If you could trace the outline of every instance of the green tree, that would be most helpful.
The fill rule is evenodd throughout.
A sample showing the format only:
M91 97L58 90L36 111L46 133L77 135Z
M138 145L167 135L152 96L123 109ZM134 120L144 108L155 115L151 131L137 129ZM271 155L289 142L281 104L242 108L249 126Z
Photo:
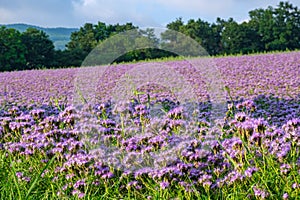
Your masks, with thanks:
M72 33L70 38L70 42L66 46L68 50L81 49L84 53L88 54L97 44L97 42L96 38L93 24L89 23L86 23L82 28L81 26L80 30Z
M287 2L280 2L277 8L274 9L273 14L275 18L275 25L273 28L273 30L275 38L273 42L271 44L272 47L281 50L290 49L294 49L299 48L300 42L299 44L300 30L300 12L297 7L295 7L291 4Z
M277 8L269 7L266 9L256 9L249 12L251 26L256 29L258 33L261 38L261 42L263 45L265 50L281 50L290 49L292 50L300 47L299 39L300 37L300 13L298 8L287 2L280 2Z
M184 27L183 33L184 33L189 36L195 40L211 55L215 55L217 52L216 48L218 48L219 39L218 36L218 32L215 31L217 30L212 28L214 27L209 23L200 19L196 20L189 20L187 24Z
M25 56L26 52L26 48L24 44L22 43L21 38L21 33L14 29L8 29L5 27L0 27L0 71L9 71L13 70L24 69L26 64L26 60Z
M162 49L176 55L183 56L201 56L205 55L206 57L207 53L206 50L196 41L190 37L180 32L169 29L161 33L161 40L162 38L161 45L160 43Z
M224 53L232 54L243 53L243 54L255 52L260 51L260 38L256 31L251 25L250 23L244 22L240 24L239 24L232 19L234 18L231 18L227 21L223 21L223 28L222 35L221 39Z
M85 57L85 55L83 51L79 49L75 49L71 51L69 50L56 50L54 56L54 61L52 66L55 67L63 68L65 67L80 66L83 60L81 59Z
M106 39L110 36L111 32L112 32L109 26L106 25L106 24L102 22L98 22L95 26L94 24L94 35L97 42L102 41Z
M95 33L94 25L90 23L86 23L84 26L79 29L79 31L73 32L70 37L70 42L65 46L67 47L64 53L68 57L72 57L73 62L68 61L64 64L67 65L74 64L74 66L80 66L84 59L91 51L91 50L95 48L98 43L96 38L100 39L100 32L102 35L102 33L99 28L99 33L99 34Z
M27 51L25 56L26 58L26 68L29 69L45 67L51 67L53 63L54 53L54 46L52 41L50 40L48 35L44 32L40 30L38 30L34 28L29 28L24 32L22 33L21 38L22 42L25 46Z
M75 62L71 62L76 66L80 66L84 60L94 48L106 39L110 37L119 33L124 32L136 28L132 23L127 23L123 25L118 24L112 25L107 25L103 22L99 22L94 25L90 23L87 23L77 31L72 33L70 38L70 42L66 46L67 48L64 54L70 56L74 56ZM93 55L89 56L89 59L94 63L98 63L98 61L94 61L96 54L96 49ZM72 64L69 61L66 65Z
M144 30L137 30L139 31L139 35L136 39L135 42L135 48L138 49L134 51L134 60L140 60L151 59L160 57L159 50L158 51L159 40L156 36L154 30L155 29L148 28Z
M116 25L113 25L114 29L113 30L115 31L112 31L112 34L119 33L127 31L134 29L138 29L138 27L133 25L132 23L127 23L123 25L121 25L117 23Z
M211 24L207 22L200 19L194 20L195 19L190 19L185 25L181 18L179 18L175 20L177 21L172 22L167 25L167 28L184 34L190 37L200 44L210 55L215 55L220 52L220 43L221 45L220 32L219 27L215 24ZM164 37L165 39L167 35L168 39L174 41L176 40L176 36L179 36L174 32L172 35L170 31L168 34L167 33Z
M179 18L177 18L174 22L170 22L169 25L168 23L166 27L169 29L176 31L178 31L178 32L182 30L182 28L184 25L184 23L181 17Z

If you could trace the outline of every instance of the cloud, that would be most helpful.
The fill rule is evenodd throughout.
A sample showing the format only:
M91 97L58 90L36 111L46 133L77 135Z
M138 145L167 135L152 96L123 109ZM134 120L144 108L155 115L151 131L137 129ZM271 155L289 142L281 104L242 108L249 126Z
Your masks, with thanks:
M247 7L251 6L251 3L238 0L192 0L174 0L170 1L162 0L112 0L108 1L100 0L72 0L74 12L78 19L83 23L87 21L93 22L102 21L108 23L121 23L132 22L136 25L141 26L153 26L160 27L169 23L179 17L183 17L184 21L193 18L200 18L211 22L215 21L217 17L228 19L230 16L239 21L247 20L248 12ZM258 4L262 4L261 0L253 0L254 3Z
M0 14L1 12L0 17L0 23L3 21L12 21L10 20L14 19L14 14L10 11L4 8L0 8Z
M113 0L109 1L99 0L72 0L72 4L74 9L74 13L76 13L77 18L82 20L82 21L86 20L93 21L100 21L105 22L110 24L132 22L141 26L150 25L158 25L152 17L147 13L143 12L143 8L145 5L143 0L139 1L135 0Z
M74 10L74 14L75 12L77 16L89 19L99 18L103 18L107 20L107 19L111 18L115 18L117 16L116 12L112 7L107 5L108 4L103 5L104 3L103 1L89 0L82 0L80 1L73 1L72 3Z
M0 8L0 24L9 23L27 23L36 25L47 26L62 26L60 25L68 26L70 23L70 16L71 14L70 9L72 9L71 5L69 1L51 0L45 0L41 1L37 0L2 0Z
M109 23L121 23L132 22L140 26L161 26L174 20L178 17L191 18L202 18L202 16L207 16L207 19L213 21L221 14L229 14L235 6L235 0L210 0L209 2L206 0L175 0L171 1L161 0L112 0L108 1L100 0L72 0L72 4L77 17L77 18L83 22L87 20L94 22L97 21L101 21Z
M248 11L258 8L265 8L270 5L274 7L279 4L279 0L270 0L266 1L258 0L244 1L238 0L174 0L170 1L162 0L76 0L1 0L0 9L0 24L7 23L18 23L22 22L44 26L67 26L78 27L87 22L95 23L101 21L110 24L131 22L135 25L142 27L150 27L148 26L160 27L175 20L175 19L182 16L184 20L200 18L213 23L218 16L225 19L232 17L237 21L248 20ZM300 6L300 0L288 0L294 5Z
M234 5L234 1L232 0L221 0L223 1L217 0L208 0L210 1L204 0L175 0L171 1L157 0L152 0L155 2L160 5L164 6L171 10L173 9L184 12L191 12L201 14L201 13L210 14L216 14L224 12L228 12Z

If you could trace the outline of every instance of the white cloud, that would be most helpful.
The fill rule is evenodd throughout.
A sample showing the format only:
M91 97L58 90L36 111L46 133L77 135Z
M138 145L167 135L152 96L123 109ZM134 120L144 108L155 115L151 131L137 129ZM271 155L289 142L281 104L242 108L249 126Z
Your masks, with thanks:
M211 14L220 14L223 12L228 12L234 5L234 0L208 0L210 1L204 0L175 0L171 1L159 0L152 0L155 2L170 9L174 9L179 10L186 12L196 12L200 14L202 13Z
M106 6L101 6L101 2L98 2L98 3L94 0L86 0L79 2L73 1L74 10L76 14L81 15L84 17L88 18L92 18L96 17L105 18L114 17L115 15L115 11Z
M108 1L102 0L72 0L73 10L74 8L74 13L83 23L87 20L94 22L100 21L105 22L110 24L131 22L135 25L142 26L161 26L161 22L159 22L154 14L154 10L158 10L161 8L153 5L153 1L145 0L112 0Z
M164 0L25 0L1 0L0 11L0 23L11 23L22 22L45 26L71 26L76 27L81 26L87 22L95 23L101 21L110 24L131 22L135 25L147 27L152 26L158 27L174 21L177 17L183 17L184 20L201 18L201 19L212 22L218 17L226 19L233 17L236 21L240 22L248 18L248 11L257 8L265 8L269 5L276 7L280 0L253 0L249 1L243 0L174 0L170 1ZM299 0L288 0L295 5L300 6Z
M4 23L13 21L15 17L15 14L9 10L2 8L0 8L0 24L4 22Z
M72 26L72 20L70 16L71 11L69 10L73 8L69 6L68 1L52 0L45 0L41 1L35 0L1 0L0 11L0 24L21 23L25 23L47 27L52 26L50 27L65 26Z
M133 21L134 22L140 21L141 18L145 18L145 16L140 13L135 11L136 4L135 6L136 0L125 1L127 0L114 0L110 1L96 0L82 0L78 1L74 0L72 1L74 12L78 18L82 18L87 19L93 21L103 21L109 23L121 23Z
M169 22L177 17L183 16L192 17L196 16L202 18L202 16L209 16L209 18L215 18L221 14L227 14L234 8L234 0L210 0L209 2L206 0L175 0L171 1L161 0L112 0L108 1L100 0L72 0L73 9L76 16L84 21L88 20L93 22L98 21L103 21L109 23L119 23L132 22L140 26L161 26L162 23Z
M237 21L237 23L241 24L241 23L245 22L249 22L250 20L250 18L245 18L247 19L242 19Z

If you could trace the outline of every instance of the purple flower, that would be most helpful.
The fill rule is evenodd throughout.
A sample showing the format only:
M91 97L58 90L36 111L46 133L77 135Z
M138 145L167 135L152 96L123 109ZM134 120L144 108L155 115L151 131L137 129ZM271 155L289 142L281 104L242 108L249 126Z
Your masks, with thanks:
M290 172L291 166L288 164L282 164L280 167L280 172L285 175L286 175Z
M251 177L252 177L253 173L257 172L259 170L255 167L249 167L249 168L245 170L244 174L246 175L244 176Z
M267 198L269 195L269 193L267 192L262 189L261 189L256 186L253 187L254 195L257 197L263 199Z
M73 186L75 189L79 188L81 186L85 186L86 185L85 180L86 179L80 179L82 180L78 180Z
M24 181L28 183L32 180L31 179L30 177L25 177L25 176L21 179Z
M170 185L170 183L166 181L164 181L160 183L160 187L163 189L167 189Z
M247 116L246 115L245 113L241 112L239 114L238 112L235 116L235 119L240 122L244 122L245 121Z
M23 172L16 172L16 175L20 180L23 176Z
M100 177L102 178L105 179L110 179L114 177L114 174L112 172L108 172L104 174Z
M290 197L289 196L288 193L284 193L283 195L283 199L286 200Z
M79 193L78 196L79 200L81 198L83 198L85 197L85 193Z
M293 189L297 189L300 188L300 184L298 183L293 183L292 186Z
M178 107L177 107L167 113L167 116L171 119L181 119L183 116L183 108L184 107L180 106Z
M211 188L209 187L213 184L212 183L211 181L206 181L204 182L203 183L203 187L206 188Z
M250 140L250 141L258 145L261 145L262 135L261 133L255 132L251 135Z
M138 190L142 189L142 186L138 184L140 183L137 181L132 181L128 183L126 187L128 188L126 189L129 189L133 187Z
M75 196L81 193L80 190L75 189L72 191L72 195Z

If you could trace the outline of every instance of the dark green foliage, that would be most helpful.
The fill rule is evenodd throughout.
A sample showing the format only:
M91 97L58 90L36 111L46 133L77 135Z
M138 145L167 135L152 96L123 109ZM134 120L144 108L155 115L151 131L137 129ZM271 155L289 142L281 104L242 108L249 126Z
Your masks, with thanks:
M132 23L127 23L123 25L115 24L117 25L106 25L105 23L99 22L97 23L99 24L94 25L90 23L87 23L77 31L76 31L71 34L70 41L66 46L67 48L67 52L63 52L67 54L70 56L75 56L74 57L76 61L72 63L74 67L75 66L80 66L81 64L87 56L98 44L111 36L115 35L115 34L136 28ZM63 65L68 65L71 63L64 63L64 62L60 64Z
M5 27L0 27L0 71L9 71L16 70L33 69L53 66L55 52L53 43L45 32L32 28L28 28L25 32L21 33L14 29L9 29Z
M151 59L163 58L168 57L174 57L178 56L177 54L167 51L159 49L149 48L145 49L140 49L132 51L129 52L119 57L112 62L115 63L128 62L137 61Z
M287 49L291 50L300 49L300 11L298 8L287 2L280 2L276 8L271 7L271 6L266 9L256 9L249 12L250 19L248 22L238 23L231 18L226 21L217 17L216 23L210 24L200 19L196 20L189 20L185 25L181 18L177 19L167 25L167 28L184 33L194 39L201 44L203 48L205 48L210 55L246 53L269 51L275 51L277 50L282 51Z
M224 22L225 26L225 28L223 32L222 33L222 37L221 41L223 46L223 52L221 53L227 53L234 54L241 53L245 54L262 50L262 48L260 48L260 38L258 34L252 28L250 23L242 22L244 23L239 24L236 22L231 18L229 20Z
M75 28L65 28L61 27L53 28L46 28L32 25L24 24L20 24L12 24L4 25L8 28L12 28L17 30L21 32L21 33L26 31L29 28L34 28L38 30L40 30L44 32L48 35L49 35L49 39L52 40L56 50L63 50L65 49L65 45L69 42L71 33L76 31L79 29Z
M299 36L300 32L300 11L298 8L287 2L280 2L277 8L268 7L267 9L258 9L248 12L251 18L251 22L256 29L256 30L261 37L261 41L263 44L265 50L282 50L289 49L291 50L299 48L300 44Z
M29 69L39 68L46 67L51 67L53 61L54 55L54 46L48 35L47 36L45 32L32 28L28 28L23 34L22 32L21 39L22 43L24 44L27 50L26 55L25 53L26 63L26 68Z
M14 29L8 29L4 27L0 27L0 71L9 71L19 69L24 69L26 62L25 56L27 52L27 50L25 46L22 42L21 40L21 36L20 32L19 32Z

